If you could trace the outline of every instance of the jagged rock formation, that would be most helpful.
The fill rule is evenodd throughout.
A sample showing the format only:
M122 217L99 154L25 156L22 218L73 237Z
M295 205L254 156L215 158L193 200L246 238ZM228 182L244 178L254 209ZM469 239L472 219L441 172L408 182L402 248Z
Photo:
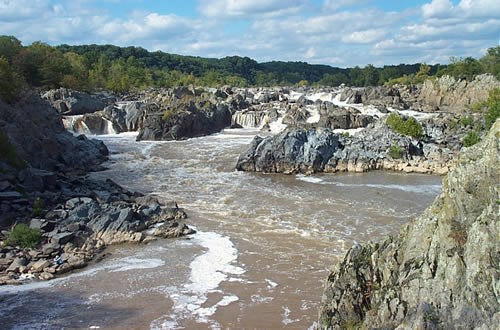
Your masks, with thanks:
M352 104L369 104L377 106L390 107L398 108L399 109L408 108L409 106L401 96L399 91L397 88L382 86L373 87L353 88L347 87L342 90L340 97L340 101L346 102Z
M17 156L33 168L50 171L80 168L91 168L105 160L107 155L107 149L101 141L88 139L84 136L75 137L64 128L59 114L36 94L28 92L18 102L12 105L4 103L0 100L0 129L14 149Z
M265 138L255 137L248 148L240 156L236 166L237 170L273 173L300 173L349 171L350 172L364 172L370 170L383 169L423 173L446 173L452 161L453 151L445 147L404 136L395 132L386 125L384 120L380 120L354 136L349 136L333 133L330 129L316 128L289 128L277 135Z
M443 181L443 191L421 217L405 226L397 235L382 242L355 246L349 250L343 260L335 266L326 283L319 318L319 329L363 328L370 329L497 329L500 322L500 247L499 243L500 231L499 189L500 179L500 119L495 124L483 142L466 150L459 158L457 166Z
M421 109L427 111L437 110L455 112L462 112L470 108L475 104L485 101L488 97L489 91L496 88L500 88L500 83L493 75L486 74L476 76L474 80L469 82L465 79L459 80L449 76L443 76L436 80L426 80L418 91L411 94L406 93L410 103L412 103L412 107L416 109Z
M42 98L46 100L60 113L64 115L76 115L96 112L102 110L109 104L113 102L114 98L110 96L94 94L90 94L64 88L60 88L58 89L48 91L42 95Z
M231 125L231 112L226 104L217 102L214 94L209 95L199 90L194 90L186 88L179 88L167 93L155 97L155 101L151 105L144 113L143 127L140 129L137 140L176 140L186 138L196 137L215 133Z
M133 131L138 131L143 125L143 120L144 114L151 105L138 101L132 101L124 104L107 106L104 110L82 115L68 116L63 117L64 126L69 130L75 133L94 135L111 134Z
M319 121L316 126L320 127L334 129L353 129L358 128L365 127L376 120L373 116L361 114L358 110L351 108L343 108L339 107L327 102L323 102L325 103L320 104L320 117Z

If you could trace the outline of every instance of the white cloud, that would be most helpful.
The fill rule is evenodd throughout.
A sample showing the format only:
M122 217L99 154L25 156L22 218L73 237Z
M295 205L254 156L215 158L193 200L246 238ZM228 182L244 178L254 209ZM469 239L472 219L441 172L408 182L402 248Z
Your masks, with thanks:
M372 30L355 31L343 37L342 41L347 43L351 43L370 44L377 41L381 40L386 34L387 36L387 31L382 29L370 29Z
M366 0L325 0L323 4L323 8L327 10L336 10L340 8L354 5L366 2Z
M427 18L437 17L441 17L449 15L450 13L454 8L453 4L448 0L432 0L432 2L427 4L424 4L422 7L423 16Z
M137 0L135 9L119 17L106 7L99 7L96 0L0 0L0 33L14 35L26 44L38 40L55 44L68 43L72 44L109 43L124 46L134 45L149 49L181 54L209 57L222 57L232 55L248 56L260 61L280 60L303 61L341 66L365 65L369 63L377 65L422 62L446 62L451 55L462 56L481 56L486 48L497 45L500 28L500 1L486 0L463 0L459 2L447 0L429 0L423 5L400 12L376 9L377 0L327 0L316 2L315 6L312 0L198 0L199 17L189 17L155 10L155 6L146 7L146 1ZM119 6L121 0L105 0ZM360 8L365 2L372 9Z
M204 15L210 17L249 17L257 15L276 16L297 12L305 3L305 0L291 0L287 1L277 0L198 0L198 10Z

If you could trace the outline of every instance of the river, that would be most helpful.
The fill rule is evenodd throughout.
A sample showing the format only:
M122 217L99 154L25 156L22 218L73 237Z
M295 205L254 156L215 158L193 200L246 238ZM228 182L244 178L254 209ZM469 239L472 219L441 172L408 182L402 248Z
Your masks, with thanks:
M0 311L3 328L25 329L42 328L142 329L271 328L308 329L315 325L325 277L333 264L354 243L382 239L422 212L441 191L441 178L436 176L397 173L380 171L363 174L293 175L271 175L234 171L237 157L258 131L248 129L231 129L211 136L171 142L135 142L136 133L100 136L112 153L107 170L92 175L103 178L108 177L130 189L153 194L166 201L175 200L189 215L188 224L199 231L189 239L159 240L146 245L122 245L108 248L109 254L104 260L77 273L48 282L39 282L16 287L0 287Z

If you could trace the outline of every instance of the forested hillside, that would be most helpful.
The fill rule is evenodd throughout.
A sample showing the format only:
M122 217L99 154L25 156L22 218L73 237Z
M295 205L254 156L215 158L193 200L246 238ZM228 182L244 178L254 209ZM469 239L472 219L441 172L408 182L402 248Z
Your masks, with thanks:
M121 47L110 45L86 45L76 46L62 45L54 47L42 42L36 42L24 47L19 39L11 36L0 36L0 91L5 99L11 99L20 87L27 85L44 89L60 87L65 87L84 91L107 90L122 92L154 86L161 87L169 87L193 84L201 86L214 86L229 85L241 87L249 86L310 85L336 86L342 83L353 86L368 86L399 83L408 84L420 83L429 76L449 74L461 78L471 79L478 74L488 72L500 77L500 47L491 48L484 57L478 60L470 57L463 59L453 58L450 65L402 64L378 68L371 65L344 69L323 65L313 65L302 62L281 62L277 61L261 63L247 57L233 56L217 59L170 54L159 51L151 52L139 47Z

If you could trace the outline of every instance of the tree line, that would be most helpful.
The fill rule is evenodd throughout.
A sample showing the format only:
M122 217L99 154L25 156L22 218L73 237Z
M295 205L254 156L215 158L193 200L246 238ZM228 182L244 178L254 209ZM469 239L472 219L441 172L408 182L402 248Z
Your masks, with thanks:
M0 90L4 99L8 100L14 97L17 90L23 86L29 86L42 89L65 87L85 91L108 90L120 93L150 87L171 87L191 84L214 87L228 85L240 87L255 86L282 86L301 85L336 86L343 84L354 86L368 86L399 83L408 84L418 83L430 76L449 74L458 78L472 79L475 75L487 72L500 78L500 47L490 48L485 56L479 59L468 57L464 59L452 58L450 65L403 64L378 67L369 64L364 67L344 68L337 68L326 65L313 65L302 62L287 62L277 61L261 63L247 57L231 56L219 59L177 55L158 51L151 52L139 47L120 47L112 45L84 45L78 46L62 45L54 47L42 42L35 42L26 47L14 36L0 36Z

